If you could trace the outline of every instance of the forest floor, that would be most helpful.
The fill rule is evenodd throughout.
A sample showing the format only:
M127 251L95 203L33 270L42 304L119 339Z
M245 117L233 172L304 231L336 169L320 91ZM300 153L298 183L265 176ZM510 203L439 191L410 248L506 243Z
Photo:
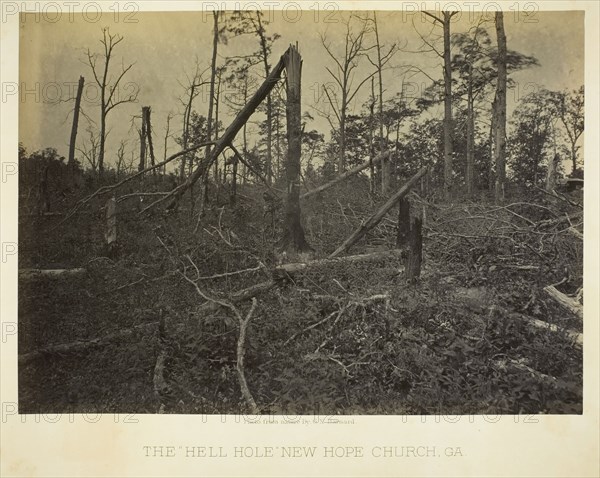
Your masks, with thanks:
M353 414L582 413L582 348L576 339L583 322L548 295L543 288L554 283L560 292L574 296L583 283L583 242L572 229L582 232L583 210L570 201L533 191L524 199L512 198L499 208L488 201L430 202L413 193L411 203L424 217L424 257L421 277L415 284L405 281L403 260L396 255L370 262L325 264L276 280L276 285L258 296L244 342L244 372L248 388L261 413L312 414ZM228 301L234 292L272 279L271 272L282 258L274 254L281 232L279 220L272 228L263 217L261 187L242 186L235 206L226 201L209 203L200 224L184 205L175 213L140 216L137 198L118 203L118 251L109 258L104 250L102 201L92 201L89 208L60 225L61 216L38 216L21 204L19 269L85 268L81 274L19 278L19 412L232 413L251 410L241 390L237 365L239 324L231 310L221 307L208 308L202 295ZM384 199L369 199L367 181L357 178L302 203L306 237L313 248L312 259L326 258ZM391 213L348 254L384 251L395 248L396 213ZM243 317L248 313L250 300L235 305ZM77 342L82 345L53 350L52 346ZM556 325L553 330L539 322Z

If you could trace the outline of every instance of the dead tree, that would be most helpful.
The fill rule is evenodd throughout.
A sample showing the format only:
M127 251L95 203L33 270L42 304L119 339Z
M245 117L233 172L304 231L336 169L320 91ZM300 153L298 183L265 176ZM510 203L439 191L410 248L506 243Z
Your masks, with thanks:
M137 91L125 98L119 98L119 83L127 72L132 68L133 63L126 67L124 66L114 82L111 81L110 62L114 52L114 48L123 40L123 37L117 34L111 35L108 28L102 28L103 38L100 42L103 46L103 53L99 55L92 54L88 48L87 53L87 59L95 80L100 89L100 128L98 160L97 159L99 176L102 176L104 169L104 161L105 145L107 134L107 116L114 108L121 104L129 102L135 102L137 99ZM103 65L97 65L97 61L99 57L103 60Z
M71 173L73 169L75 160L75 155L76 139L78 128L79 116L81 100L83 90L84 82L84 77L80 76L79 80L77 93L75 103L70 141L68 163L69 169Z
M142 122L141 129L139 133L140 141L140 157L139 162L138 171L143 171L146 167L146 151L147 131L146 133L147 126L146 122L147 118L147 109L150 107L142 107Z
M301 221L300 196L300 168L301 146L301 78L302 60L297 47L291 45L284 56L284 60L287 76L287 99L286 112L287 120L288 154L286 166L287 198L285 205L285 220L284 233L281 243L281 249L300 252L313 249L307 243Z
M353 232L351 236L346 239L328 258L334 258L346 251L366 234L370 230L378 224L392 207L401 199L408 194L411 189L419 180L423 176L427 173L427 167L423 167L382 206L362 224Z
M155 166L155 158L152 139L151 124L151 107L148 106L143 110L144 120L146 128L146 137L147 139L150 158L150 166ZM156 172L156 170L153 170L154 175Z
M506 140L506 98L507 76L507 52L506 37L504 28L503 13L501 11L495 13L495 19L498 47L498 53L497 66L498 74L496 94L494 102L496 107L495 116L495 125L494 160L496 168L496 181L495 194L496 202L502 202L504 198L505 168Z

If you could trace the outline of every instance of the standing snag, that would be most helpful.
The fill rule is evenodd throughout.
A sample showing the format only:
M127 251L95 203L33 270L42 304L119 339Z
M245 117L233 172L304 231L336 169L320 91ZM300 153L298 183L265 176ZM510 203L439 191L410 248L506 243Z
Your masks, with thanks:
M288 156L286 166L287 196L285 207L284 233L281 243L281 250L292 250L298 252L304 252L312 249L305 239L305 234L301 222L300 195L300 168L301 146L301 78L302 60L297 48L291 45L285 54L284 59L287 75L287 109Z

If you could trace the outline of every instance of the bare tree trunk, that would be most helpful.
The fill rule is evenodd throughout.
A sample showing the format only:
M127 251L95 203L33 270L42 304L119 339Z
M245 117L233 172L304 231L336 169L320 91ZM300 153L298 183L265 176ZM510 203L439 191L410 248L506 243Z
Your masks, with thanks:
M453 185L453 168L452 164L453 160L452 105L452 88L451 65L450 38L450 32L451 12L443 12L444 19L443 24L444 50L444 109L445 113L444 120L444 193L447 200L451 198Z
M146 167L146 151L147 129L147 123L146 125L147 117L147 112L149 107L142 107L142 122L140 134L139 133L140 139L140 158L139 162L138 171L143 171Z
M219 132L219 107L221 84L221 77L222 73L220 70L217 75L214 110L214 138L218 138ZM219 175L218 157L215 161L215 180L218 192L220 181ZM222 180L225 181L225 172L226 164L224 161L223 168L223 176Z
M78 128L79 116L81 100L83 90L84 82L84 77L80 76L79 80L77 93L75 101L74 111L72 128L70 140L69 151L68 164L70 173L72 176L75 162L75 153L76 139Z
M388 145L383 144L384 136L383 96L383 80L382 71L384 66L381 53L381 46L379 36L376 13L374 10L373 15L374 32L376 40L377 62L377 69L379 93L378 104L379 128L379 145L381 154ZM381 190L382 194L386 194L389 187L389 162L384 159L381 163Z
M285 218L284 233L281 244L281 249L302 252L312 249L305 239L305 234L301 222L300 193L301 126L301 80L302 60L297 48L291 45L284 57L287 76L287 101L286 110L287 122L288 152L286 166L287 196L285 207Z
M219 11L213 11L213 47L211 65L211 74L209 96L209 102L207 122L207 140L212 141L213 114L215 95L215 83L217 71L216 63L218 50L218 35ZM205 153L205 157L208 158L211 150L211 146L207 146ZM216 172L218 165L218 156L214 158L215 170Z
M556 186L556 173L558 164L560 161L560 156L556 153L548 162L547 174L546 181L546 191L551 192Z
M495 139L496 121L497 111L496 106L496 102L495 97L492 102L491 109L490 123L489 138L489 153L490 157L489 161L488 182L488 189L490 193L494 191L496 178L495 177Z
M192 104L195 94L195 89L197 85L193 82L190 88L190 96L184 112L184 118L182 137L183 135L183 148L184 150L188 149L189 141L189 133ZM184 155L181 159L180 172L180 177L182 181L185 176L185 168L188 163L191 171L193 164L193 153L188 159L188 155ZM206 139L209 141L211 139Z
M145 114L146 118L145 123L146 121L146 132L147 138L150 157L150 164L152 167L156 164L154 152L152 139L151 118L151 107L146 107ZM153 174L156 174L156 170L153 170Z
M466 156L466 190L468 197L472 197L474 190L474 104L472 78L472 65L470 65L469 70L467 94L467 140L466 149L467 147Z
M267 129L266 152L266 175L269 186L272 183L273 178L272 161L272 101L270 91L266 99ZM258 26L257 33L259 37L265 74L265 77L268 77L270 73L270 68L268 62L268 54L267 41L261 19L261 15L257 13L257 18Z
M164 150L163 160L164 162L167 158L167 153L168 141L170 129L170 121L172 118L172 116L170 112L167 116L167 120L165 136L164 141ZM165 175L166 173L166 164L165 164L162 169L162 174Z
M370 192L372 196L375 192L375 169L373 159L375 155L374 142L374 108L375 104L374 87L374 79L372 76L371 81L371 101L369 105L369 157L370 179Z
M98 173L100 178L102 178L104 170L104 155L106 135L106 119L105 115L101 115L100 137L99 150L97 163L98 167Z
M497 36L498 50L498 62L497 64L498 74L496 96L496 103L497 113L496 117L495 144L496 182L495 198L497 203L501 203L504 199L505 177L505 161L506 139L506 95L507 73L507 52L506 37L504 29L503 13L501 11L495 13L495 20Z
M345 163L346 141L346 106L345 91L342 92L343 97L342 101L343 103L341 111L340 122L339 154L338 165L338 174L340 175L344 173L345 169Z

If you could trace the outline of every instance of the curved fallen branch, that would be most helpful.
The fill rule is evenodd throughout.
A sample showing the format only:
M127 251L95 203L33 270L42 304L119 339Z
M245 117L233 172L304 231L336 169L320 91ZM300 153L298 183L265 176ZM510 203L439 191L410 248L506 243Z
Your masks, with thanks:
M242 394L253 414L259 414L260 410L257 405L248 387L244 371L245 341L248 326L257 305L257 300L253 297L251 306L245 318L241 314L239 310L230 302L216 299L208 296L201 290L196 282L186 275L185 271L180 273L187 282L193 285L197 293L208 302L227 309L231 311L238 321L240 329L237 344L237 364L238 380ZM198 273L198 268L188 255L186 257Z
M63 344L53 345L28 353L19 355L18 360L19 366L24 366L36 360L49 355L72 353L83 351L91 347L107 345L110 341L126 338L132 335L136 332L143 331L156 327L160 322L152 322L132 327L113 334L102 337L89 340L78 340L74 342Z

